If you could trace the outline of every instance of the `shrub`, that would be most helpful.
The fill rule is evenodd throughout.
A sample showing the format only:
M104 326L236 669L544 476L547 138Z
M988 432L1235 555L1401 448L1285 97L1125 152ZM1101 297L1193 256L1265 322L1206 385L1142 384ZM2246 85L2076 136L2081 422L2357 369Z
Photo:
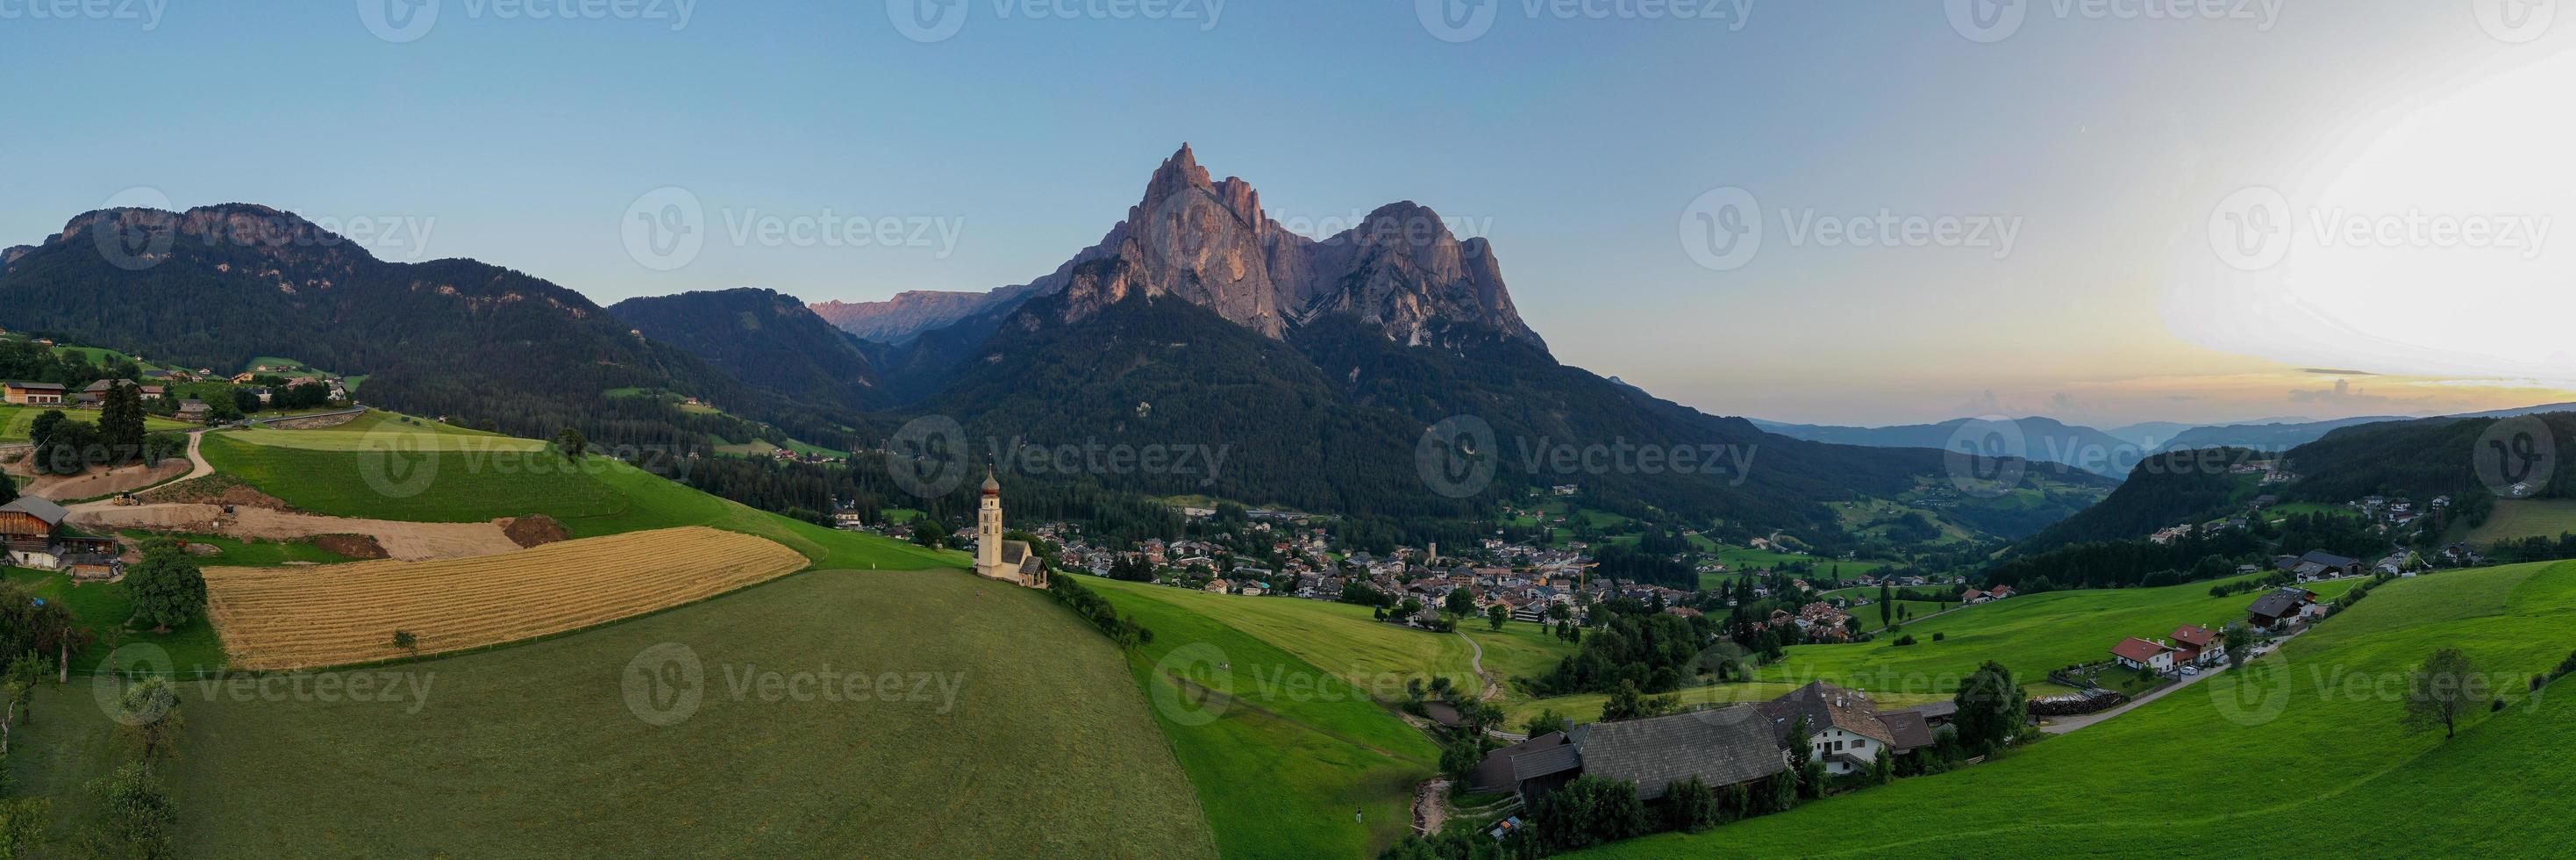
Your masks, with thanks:
M1933 641L1938 642L1946 640L1946 634L1942 632L1935 632L1933 635Z
M1893 644L1900 647L1907 646L1911 646L1917 644L1917 640L1910 633L1899 637Z

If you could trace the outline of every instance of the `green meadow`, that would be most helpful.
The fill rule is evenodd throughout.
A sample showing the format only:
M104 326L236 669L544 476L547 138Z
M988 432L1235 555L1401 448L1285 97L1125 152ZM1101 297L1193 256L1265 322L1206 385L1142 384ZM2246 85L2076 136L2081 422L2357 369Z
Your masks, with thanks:
M699 492L664 477L606 457L591 454L577 465L548 451L422 451L403 453L328 450L249 442L227 433L208 435L201 451L216 468L305 511L327 515L423 522L471 522L544 513L562 522L575 538L690 525L704 525L763 536L797 549L826 569L919 569L970 564L963 553L930 550L912 544L791 520Z
M813 572L640 619L502 650L375 669L283 677L271 694L229 686L183 685L184 736L163 772L179 811L180 857L361 856L1089 856L1214 857L1217 846L1195 794L1114 645L1040 592L995 585L956 571L909 572ZM9 760L16 789L55 797L56 845L69 846L101 813L89 781L134 752L82 683L38 693L38 711ZM634 662L678 647L695 656L700 675L650 673L664 661ZM391 698L317 694L362 677Z
M1128 655L1134 687L1144 690L1165 736L1196 789L1222 855L1237 858L1372 857L1410 832L1410 799L1413 787L1436 772L1439 748L1389 707L1344 679L1343 668L1325 668L1201 611L1213 604L1186 598L1194 592L1084 578L1121 610L1154 631L1153 642ZM1246 602L1307 603L1288 598L1236 598ZM1220 610L1230 621L1246 614Z
M2525 680L2556 665L2576 647L2576 563L2560 562L2447 572L2383 584L2361 603L2241 670L2227 672L2103 723L1949 774L1905 780L1691 836L1665 835L1617 844L1587 857L1763 857L1793 855L1944 857L2045 856L2110 853L2131 856L2540 856L2560 854L2576 829L2576 799L2565 793L2567 774L2576 773L2576 751L2556 740L2576 726L2576 697L2557 684L2534 695ZM2501 711L2473 713L2457 739L2445 741L2440 731L2410 732L2400 725L2404 673L2442 646L2460 648L2484 671L2494 673Z
M202 619L160 635L147 629L127 629L126 622L134 616L132 602L123 583L74 583L67 574L6 567L0 574L38 599L58 602L71 611L78 625L93 630L99 638L69 660L75 670L97 666L113 649L130 644L151 644L169 653L178 671L219 669L226 664L225 652L211 623Z
M2576 530L2576 500L2564 499L2497 500L2487 520L2469 534L2468 541L2476 546L2487 547L2502 541L2536 537L2553 539Z
M1793 646L1782 661L1761 669L1756 679L1803 683L1819 679L1875 693L1945 694L1953 692L1958 681L1989 660L2002 662L2027 684L2039 683L2050 670L2111 659L2108 650L2124 637L2164 638L2186 623L2216 628L2240 619L2259 592L2212 598L2208 582L2151 589L2079 590L2027 595L1971 606L1941 616L1907 623L1897 635L1882 635L1867 643ZM2339 596L2359 579L2311 585L2325 599ZM1875 624L1875 607L1864 607L1865 622ZM1915 645L1899 646L1895 641L1906 634L1915 638Z

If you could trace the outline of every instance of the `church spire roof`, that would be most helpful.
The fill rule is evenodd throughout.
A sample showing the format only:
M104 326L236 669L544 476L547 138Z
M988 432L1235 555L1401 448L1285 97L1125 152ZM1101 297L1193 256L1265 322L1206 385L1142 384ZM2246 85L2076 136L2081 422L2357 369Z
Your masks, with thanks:
M982 491L987 495L998 495L1000 487L991 466L988 464L988 473L986 481L982 485Z

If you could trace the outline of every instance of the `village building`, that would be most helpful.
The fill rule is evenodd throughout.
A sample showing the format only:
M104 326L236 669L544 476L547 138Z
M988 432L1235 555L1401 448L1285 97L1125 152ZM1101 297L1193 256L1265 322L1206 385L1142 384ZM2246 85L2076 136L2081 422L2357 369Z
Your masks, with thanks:
M1533 801L1579 776L1588 775L1634 783L1639 799L1652 800L1665 796L1673 785L1694 778L1715 789L1758 782L1787 769L1787 758L1762 714L1752 705L1741 704L1638 720L1587 724L1563 735L1546 735L1490 753L1475 774L1474 785L1519 792L1525 802Z
M2111 648L2111 652L2120 665L2133 669L2152 671L2159 674L2166 674L2174 671L2176 655L2173 649L2161 643L2130 636Z
M1768 722L1777 742L1784 746L1803 741L1831 775L1841 775L1870 770L1882 749L1892 757L1908 754L1933 742L1928 722L1921 713L1898 712L1882 715L1867 694L1818 681L1756 706ZM1789 737L1800 715L1806 718L1809 734L1803 739Z
M2261 629L2271 630L2298 617L2304 609L2315 604L2316 596L2314 592L2295 587L2284 587L2260 596L2248 609L2248 622Z
M2226 659L2226 653L2222 638L2215 632L2207 628L2195 625L2183 625L2172 633L2172 645L2178 664L2199 667L2208 667Z
M988 479L983 483L977 533L977 559L975 571L980 576L1030 587L1046 587L1047 573L1043 561L1026 542L1005 540L1000 488L997 480L988 469Z
M0 507L0 546L5 546L10 564L21 567L72 572L77 578L110 579L122 574L122 564L114 558L118 548L114 539L62 535L62 524L67 515L65 509L51 501L36 496L22 496Z
M0 394L4 394L7 404L26 405L59 405L66 402L66 386L55 383L8 381L0 384Z

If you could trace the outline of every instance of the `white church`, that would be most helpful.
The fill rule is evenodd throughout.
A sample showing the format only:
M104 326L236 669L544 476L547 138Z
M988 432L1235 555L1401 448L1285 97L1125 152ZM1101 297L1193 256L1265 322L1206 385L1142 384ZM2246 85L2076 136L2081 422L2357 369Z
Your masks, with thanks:
M1035 588L1047 588L1048 574L1043 562L1026 541L1005 541L999 482L988 467L988 476L983 485L977 528L976 573L983 577Z

